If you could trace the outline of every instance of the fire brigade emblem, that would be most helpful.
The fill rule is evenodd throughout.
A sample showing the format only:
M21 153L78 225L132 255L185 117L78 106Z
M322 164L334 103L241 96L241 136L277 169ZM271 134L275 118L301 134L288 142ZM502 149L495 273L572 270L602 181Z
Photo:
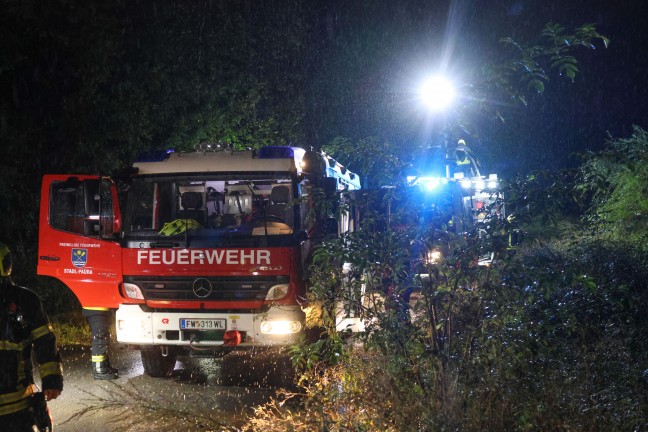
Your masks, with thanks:
M80 268L85 267L87 263L87 249L81 249L73 248L72 251L72 263L75 267Z

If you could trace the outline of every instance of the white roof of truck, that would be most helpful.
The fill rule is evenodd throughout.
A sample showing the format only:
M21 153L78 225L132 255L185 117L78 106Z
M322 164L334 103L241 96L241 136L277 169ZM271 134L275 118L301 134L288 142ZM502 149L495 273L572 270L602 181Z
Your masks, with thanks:
M253 151L219 151L214 152L170 153L166 160L151 162L135 162L133 167L138 169L138 175L162 174L222 172L287 172L296 170L294 159L290 158L268 158L260 159L253 157Z

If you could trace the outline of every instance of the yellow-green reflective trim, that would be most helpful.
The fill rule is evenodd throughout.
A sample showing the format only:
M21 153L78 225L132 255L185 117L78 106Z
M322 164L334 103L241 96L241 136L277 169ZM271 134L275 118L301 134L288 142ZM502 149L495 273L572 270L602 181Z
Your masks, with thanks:
M21 357L19 362L18 369L18 382L22 382L24 379L26 375L25 366L25 362L24 358Z
M0 243L0 263L1 263L5 256L10 253L9 247L2 243ZM5 277L10 275L10 270L8 273L5 269L3 265L0 265L0 276L1 276Z
M19 343L16 343L4 340L0 340L0 351L21 351L27 346L33 342L31 340L27 340Z
M192 229L199 229L203 228L199 222L194 219L177 219L170 222L165 223L162 229L157 233L160 235L169 236L179 234Z
M91 361L94 362L102 362L106 360L107 358L107 356L105 355L94 355L91 357Z
M0 395L0 404L6 404L13 403L30 396L34 393L34 385L29 385L29 386L18 391L11 393L4 394Z
M83 307L83 309L90 310L107 311L109 311L109 308L99 307Z
M45 335L53 332L53 330L50 324L49 323L44 325L33 330L30 334L30 335L33 341Z
M14 403L10 405L0 407L0 416L11 414L16 412L21 411L29 407L31 402L27 399L23 399L16 403Z
M62 371L63 372L61 363L57 362L48 362L39 366L39 370L41 379L49 375L62 375Z

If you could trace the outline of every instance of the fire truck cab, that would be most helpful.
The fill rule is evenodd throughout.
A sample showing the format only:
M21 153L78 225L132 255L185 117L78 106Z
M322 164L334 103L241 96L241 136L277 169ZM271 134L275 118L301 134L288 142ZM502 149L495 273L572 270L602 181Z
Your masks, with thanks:
M296 341L303 332L305 317L301 307L305 299L309 266L313 247L326 236L355 229L353 218L336 219L316 205L318 189L331 196L335 191L360 189L359 177L325 154L294 147L265 147L257 151L205 151L152 155L134 163L132 175L120 180L90 175L45 175L41 195L38 274L54 277L66 284L75 294L83 307L104 307L116 310L116 335L119 342L141 348L144 369L151 376L168 376L173 370L176 357L185 350L210 350L216 353L255 347L285 346Z

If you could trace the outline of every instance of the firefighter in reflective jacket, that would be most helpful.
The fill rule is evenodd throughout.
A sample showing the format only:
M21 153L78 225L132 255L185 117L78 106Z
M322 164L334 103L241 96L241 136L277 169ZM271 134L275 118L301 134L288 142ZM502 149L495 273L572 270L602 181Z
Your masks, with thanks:
M460 139L457 144L455 148L455 159L456 163L455 172L459 172L463 173L465 177L470 177L475 174L472 172L470 156L470 150L466 143L463 139Z
M43 393L46 400L57 399L63 388L62 363L56 343L56 338L39 298L33 291L16 285L11 281L12 257L9 248L0 242L0 429L4 431L32 431L37 422L34 407L33 396L36 390L33 377L32 348L35 353L35 358L38 364Z

